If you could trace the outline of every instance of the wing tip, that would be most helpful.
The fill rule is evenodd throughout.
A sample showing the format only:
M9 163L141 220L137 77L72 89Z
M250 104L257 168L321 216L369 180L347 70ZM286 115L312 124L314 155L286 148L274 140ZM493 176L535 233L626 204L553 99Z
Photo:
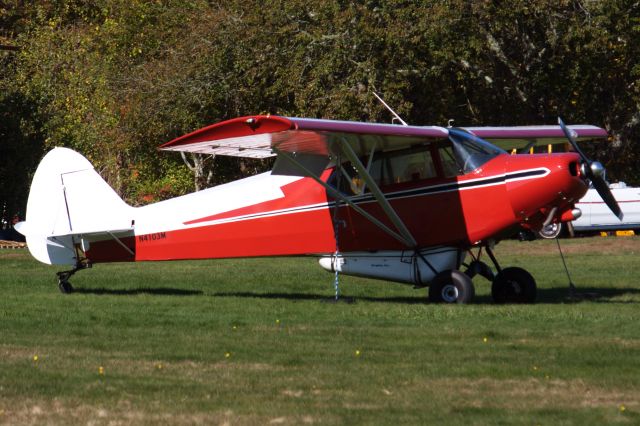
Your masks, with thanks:
M253 115L234 118L212 124L176 138L159 146L159 149L164 150L169 148L196 143L212 141L234 137L239 137L290 130L294 127L294 123L287 118L274 115Z

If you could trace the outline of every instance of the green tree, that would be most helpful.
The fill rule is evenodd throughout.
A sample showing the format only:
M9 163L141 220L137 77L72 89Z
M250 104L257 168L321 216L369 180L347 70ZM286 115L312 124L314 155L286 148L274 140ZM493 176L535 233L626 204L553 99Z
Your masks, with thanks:
M21 49L11 62L13 71L0 77L29 109L29 121L36 125L44 146L65 145L81 151L122 195L135 204L168 197L265 169L270 162L250 162L229 158L184 157L196 172L192 173L177 153L157 153L157 145L208 124L237 116L260 113L372 121L390 121L391 116L371 94L378 91L411 125L443 124L454 118L456 125L505 125L555 123L558 114L571 123L585 122L605 126L612 136L609 142L584 148L606 163L611 178L640 185L638 137L640 123L639 4L627 0L474 2L460 0L415 2L383 0L340 1L294 0L273 2L267 11L261 1L161 1L119 0L15 2L17 8L3 9L0 22L17 28Z

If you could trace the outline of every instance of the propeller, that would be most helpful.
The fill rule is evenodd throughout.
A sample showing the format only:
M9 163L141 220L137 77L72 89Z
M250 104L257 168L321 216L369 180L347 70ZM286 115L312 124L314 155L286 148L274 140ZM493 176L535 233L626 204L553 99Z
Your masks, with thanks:
M623 214L616 200L612 194L607 183L604 179L605 169L600 162L590 160L580 148L577 143L571 130L567 128L562 119L559 116L558 122L566 137L574 149L580 156L583 162L582 165L581 170L584 176L592 182L593 186L609 208L621 221L623 218Z

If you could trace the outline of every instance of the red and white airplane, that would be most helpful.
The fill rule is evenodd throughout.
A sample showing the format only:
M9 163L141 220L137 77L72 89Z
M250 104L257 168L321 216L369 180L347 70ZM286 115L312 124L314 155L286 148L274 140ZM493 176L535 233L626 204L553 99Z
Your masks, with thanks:
M104 181L83 156L67 148L55 148L44 157L33 178L25 220L15 227L25 235L31 254L42 263L74 266L71 270L58 273L59 288L65 293L74 290L67 279L75 272L101 262L146 261L268 256L319 256L321 266L330 271L427 287L432 302L467 303L475 296L471 278L478 273L492 281L492 294L495 302L534 302L537 283L524 268L501 268L493 254L492 246L523 226L538 229L552 221L572 221L581 213L573 206L587 191L589 179L597 184L601 179L603 166L584 157L573 139L606 138L605 130L589 125L557 126L444 128L266 116L240 117L206 127L162 145L162 150L262 158L278 155L273 171L142 207L129 207ZM567 137L579 153L511 155L483 139L548 142ZM480 260L484 249L496 272Z

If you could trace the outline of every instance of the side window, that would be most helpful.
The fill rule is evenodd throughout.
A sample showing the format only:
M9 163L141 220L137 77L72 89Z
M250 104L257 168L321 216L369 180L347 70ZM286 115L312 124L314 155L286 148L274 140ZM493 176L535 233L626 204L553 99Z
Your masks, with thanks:
M328 184L336 188L345 195L354 195L360 193L364 184L364 182L357 172L354 166L350 162L346 162L341 165L343 166L337 168L329 179Z
M390 167L393 172L394 178L394 183L402 183L422 180L435 177L436 175L432 159L429 151L421 151L418 152L395 156L389 158Z
M405 150L397 152L386 153L376 158L373 163L370 172L374 180L381 186L424 180L436 177L437 173L431 153L428 147L421 147L417 149Z
M388 156L382 155L374 159L370 169L370 173L374 181L380 186L386 186L394 183L392 171L388 160Z
M397 151L378 153L374 158L369 168L369 173L375 182L381 187L411 182L415 182L438 177L438 169L431 154L437 154L429 144ZM350 162L344 162L341 167L337 167L327 182L345 195L357 195L369 191L362 178ZM457 175L458 167L453 154L452 148L448 146L447 151L442 147L438 149L446 178Z
M452 145L448 144L449 145L440 146L438 150L442 166L444 177L454 177L462 174L459 166L457 162L454 154Z

